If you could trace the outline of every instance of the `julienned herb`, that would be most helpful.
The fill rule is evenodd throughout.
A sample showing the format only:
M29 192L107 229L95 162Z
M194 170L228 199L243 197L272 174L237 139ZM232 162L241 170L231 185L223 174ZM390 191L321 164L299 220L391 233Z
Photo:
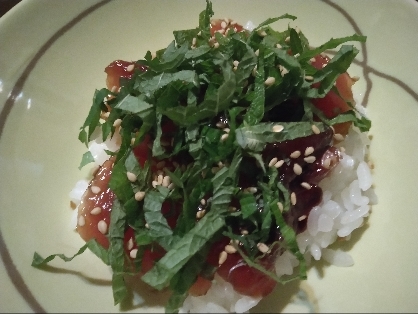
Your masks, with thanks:
M116 196L112 211L109 233L110 247L106 251L92 239L74 256L89 248L113 269L114 304L120 303L127 295L124 276L132 273L132 265L127 265L123 245L124 232L129 224L135 231L135 240L142 248L156 244L168 251L142 279L156 289L171 288L174 292L165 310L176 312L185 299L188 290L205 267L204 261L211 245L222 235L242 241L243 247L237 250L249 264L282 283L290 279L280 279L257 263L258 258L253 249L254 244L266 241L272 224L279 227L284 241L279 244L294 254L299 261L299 273L292 278L306 278L305 260L297 245L295 232L286 222L277 205L279 201L284 205L284 212L289 210L289 192L281 182L276 168L265 166L261 154L267 144L312 135L312 123L322 131L334 124L350 121L362 131L368 131L371 122L353 110L328 120L308 99L324 97L333 87L337 77L346 71L358 52L353 45L342 45L349 41L365 41L366 37L357 35L330 40L317 48L311 48L303 33L290 28L278 33L268 25L280 19L296 19L288 14L267 20L250 32L235 32L231 28L225 36L216 33L216 46L210 34L210 19L213 14L211 2L207 1L206 9L199 15L198 28L174 32L175 40L165 49L159 50L153 59L148 51L145 58L136 62L148 68L146 72L136 71L131 79L123 84L119 93L113 93L105 88L95 92L92 106L79 135L80 141L87 145L95 129L100 126L104 140L115 132L114 121L122 118L121 130L122 144L117 154L110 185ZM163 159L180 155L188 155L188 166L168 173L176 188L170 189L161 186L151 187L150 159ZM263 215L258 214L256 197L242 192L238 187L238 180L244 158L260 165L259 182L263 203ZM287 100L295 98L302 99L304 111L299 121L283 123L283 132L273 132L274 123L264 120L269 112ZM152 153L143 167L139 165L132 151L131 139L135 138L135 145L144 141L148 134L153 138ZM161 210L164 202L182 205L176 228L171 229ZM310 59L328 49L333 49L341 46L327 66L317 71L310 63ZM245 239L234 233L228 223L230 217L252 224L253 230ZM161 145L162 125L171 120L177 129L172 135L172 148L169 152ZM196 205L206 195L211 195L211 200L205 216L196 223ZM228 138L221 140L223 130L211 126L221 116L227 119L230 129ZM57 256L66 261L72 260L59 253L44 259L35 253L32 266L41 266ZM229 206L233 197L239 200L241 211L231 213ZM85 153L80 168L92 161L91 153ZM101 111L108 111L108 105L111 109L109 117L104 123L100 118ZM133 196L140 190L146 192L144 200L136 201ZM131 183L127 178L128 171L138 176L137 183ZM216 174L209 170L220 162L224 165ZM264 84L267 77L275 78L272 85ZM135 266L139 265L142 254L138 254ZM312 81L305 80L306 75L312 76ZM283 68L288 72L284 76L280 72ZM319 122L313 122L314 117L319 118ZM240 62L234 69L234 61Z

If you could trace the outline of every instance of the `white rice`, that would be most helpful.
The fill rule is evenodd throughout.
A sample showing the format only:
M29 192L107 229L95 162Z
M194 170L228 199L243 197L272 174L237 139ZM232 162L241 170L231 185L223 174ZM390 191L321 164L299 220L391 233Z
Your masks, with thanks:
M196 297L192 296L188 296L179 312L180 313L244 313L259 303L262 298L254 298L242 295L238 293L234 290L232 285L224 280L220 276L216 275L212 285L206 295Z
M349 239L353 231L363 225L365 219L370 213L371 205L377 204L377 197L372 186L372 177L370 168L367 162L370 142L368 135L352 127L345 140L345 141L336 146L341 148L341 154L342 158L331 174L321 181L319 185L323 190L323 198L320 204L312 209L308 217L307 229L297 236L297 242L300 250L305 256L308 263L313 259L318 261L322 258L330 264L341 267L348 267L354 264L353 258L347 253L339 249L333 249L327 248L339 238ZM254 298L237 293L230 284L216 274L212 285L207 294L199 297L188 296L179 313L242 313L247 312L253 307L258 304L261 298ZM112 139L108 138L105 142L100 140L100 128L93 133L98 137L89 143L89 148L94 158L95 165L101 165L109 157L105 150L117 151L121 135L117 134ZM275 266L276 273L279 277L283 275L291 275L294 269L299 263L294 255L287 251L277 258ZM79 180L70 194L71 201L78 206L88 184L88 180ZM75 208L71 226L75 229L77 222L77 208Z
M97 127L92 135L93 140L88 143L88 147L94 159L94 163L100 167L105 161L109 159L109 155L107 154L106 150L113 152L115 152L119 149L120 145L121 137L119 132L115 132L113 137L108 136L105 142L103 142L101 134L102 130L101 127Z

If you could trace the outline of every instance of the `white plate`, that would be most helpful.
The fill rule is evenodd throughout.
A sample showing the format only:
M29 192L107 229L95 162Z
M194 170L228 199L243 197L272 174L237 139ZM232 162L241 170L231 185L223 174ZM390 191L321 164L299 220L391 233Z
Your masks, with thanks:
M164 300L144 286L138 285L134 306L122 308L113 305L109 271L95 256L87 252L70 263L54 261L48 272L30 267L34 250L44 255L61 252L71 255L84 243L70 227L69 192L76 181L85 175L77 169L84 147L77 139L78 131L90 106L94 89L104 86L104 67L115 59L135 60L143 57L146 51L165 47L172 38L172 30L196 27L198 14L205 6L204 1L72 1L24 0L0 19L0 284L0 312L46 311L51 312L104 312L161 310ZM257 312L305 311L310 309L295 304L286 306L299 290L307 292L311 301L317 300L312 309L323 312L416 312L418 308L416 293L418 251L414 242L418 237L418 194L416 190L418 143L416 136L418 132L418 62L416 56L418 49L418 3L414 1L361 0L339 1L214 1L215 17L231 17L243 23L251 19L256 24L268 18L290 13L299 17L292 25L298 25L314 45L323 43L331 37L340 37L359 32L368 36L366 43L349 72L362 78L355 86L356 95L367 96L368 113L373 122L371 155L375 163L374 180L380 204L375 206L366 226L354 233L350 246L355 265L349 268L339 268L317 263L310 271L306 282L280 287L257 306Z

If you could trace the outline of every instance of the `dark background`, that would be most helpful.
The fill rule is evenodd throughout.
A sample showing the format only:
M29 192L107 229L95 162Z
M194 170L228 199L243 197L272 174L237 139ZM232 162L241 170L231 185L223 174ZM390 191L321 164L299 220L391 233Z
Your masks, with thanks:
M15 5L22 0L0 0L0 17L2 16Z
M15 5L21 1L22 0L0 0L0 17L2 16ZM417 1L418 3L418 0L416 0ZM396 0L392 0L394 1Z

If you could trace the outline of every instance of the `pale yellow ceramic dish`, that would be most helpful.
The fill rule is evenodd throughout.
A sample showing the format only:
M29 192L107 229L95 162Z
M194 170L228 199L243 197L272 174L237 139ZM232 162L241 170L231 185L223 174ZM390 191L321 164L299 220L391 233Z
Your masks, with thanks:
M105 81L104 67L115 59L135 60L143 57L148 49L152 51L168 45L172 30L196 27L198 14L205 6L204 1L61 1L24 0L0 19L0 288L0 312L26 312L30 311L75 312L161 311L167 295L159 296L140 284L136 286L133 301L121 308L113 305L109 270L91 253L87 252L70 263L54 261L48 271L32 268L30 264L35 250L44 256L60 252L72 255L84 243L70 226L69 192L76 181L86 174L77 170L84 147L77 139L78 129L87 114L95 88L101 88ZM418 250L415 242L418 237L418 187L416 182L418 147L418 58L418 3L414 1L288 1L214 1L215 17L231 17L244 23L250 19L256 24L268 18L290 13L299 17L293 24L302 29L314 46L331 38L349 35L359 31L368 36L367 43L349 72L362 78L355 86L355 94L367 97L368 113L373 122L371 154L375 164L374 181L379 200L365 226L355 232L351 242L342 248L349 249L356 263L350 268L331 267L325 264L314 264L305 283L296 282L279 288L257 306L256 310L264 312L314 311L327 312L417 312ZM313 305L312 309L299 305L301 292L306 292Z

